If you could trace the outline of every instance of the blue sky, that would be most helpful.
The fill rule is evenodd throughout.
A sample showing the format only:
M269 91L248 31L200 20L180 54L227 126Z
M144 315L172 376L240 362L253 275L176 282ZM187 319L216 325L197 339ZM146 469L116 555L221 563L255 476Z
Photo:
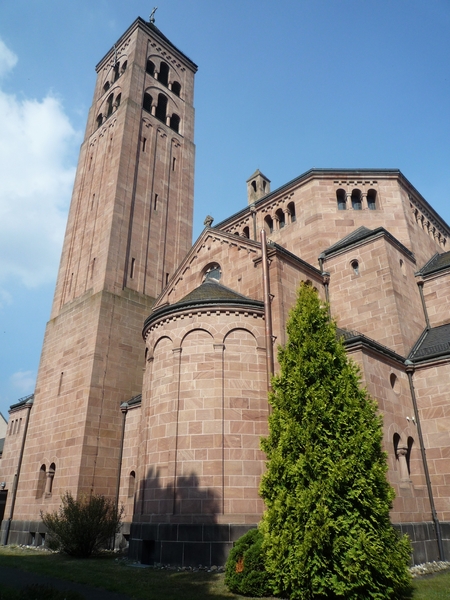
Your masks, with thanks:
M450 0L249 0L158 0L156 26L199 66L195 90L197 159L196 163L194 238L202 231L204 217L210 213L217 222L246 206L246 180L258 167L272 182L272 190L311 168L399 168L446 221L450 222L450 33ZM33 391L45 326L49 315L76 163L95 82L95 65L138 15L146 19L154 5L135 0L0 0L0 410L6 417L9 404Z

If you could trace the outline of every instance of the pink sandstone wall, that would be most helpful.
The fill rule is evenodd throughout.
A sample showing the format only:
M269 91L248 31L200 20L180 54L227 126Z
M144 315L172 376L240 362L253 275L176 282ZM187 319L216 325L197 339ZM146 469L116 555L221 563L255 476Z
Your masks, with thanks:
M436 363L416 368L413 379L416 392L430 475L438 518L443 521L450 521L450 401L448 395L450 376L450 363L447 359Z
M431 327L436 327L445 324L449 322L450 288L450 273L448 272L439 273L429 276L425 279L423 289L426 306Z
M140 447L143 452L140 479L138 519L143 520L196 522L208 520L229 522L231 513L233 522L255 522L263 507L258 495L259 478L265 459L259 448L259 440L267 425L266 367L264 345L264 324L261 314L238 310L228 311L219 309L195 310L174 318L165 319L163 334L156 322L145 341L149 352L147 369L144 377L143 412Z
M396 495L391 512L391 518L394 523L432 521L431 512L426 487L417 429L411 420L414 415L409 388L408 378L402 367L388 358L384 359L367 351L351 351L350 356L361 368L362 379L371 397L375 399L383 417L384 449L387 454L389 471L388 478L395 491ZM399 447L405 447L410 436L414 441L411 452L409 473L403 469L399 458L394 451L394 434L398 434L400 438ZM395 375L395 385L391 384Z
M329 258L324 264L324 268L330 272L330 301L332 314L340 327L358 331L399 353L405 357L424 329L425 324L419 292L414 277L414 263L387 240L383 238L376 238ZM354 260L358 261L359 274L355 274L352 264Z

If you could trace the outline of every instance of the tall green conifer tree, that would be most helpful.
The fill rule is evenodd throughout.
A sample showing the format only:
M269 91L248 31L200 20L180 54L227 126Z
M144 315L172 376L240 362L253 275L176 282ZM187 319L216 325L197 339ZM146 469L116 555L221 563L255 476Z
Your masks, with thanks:
M311 285L301 284L296 305L291 312L287 327L288 344L279 350L280 374L273 378L273 393L269 396L273 410L269 422L269 435L261 442L268 459L267 470L262 479L260 491L267 507L261 526L265 540L263 546L267 559L266 566L277 594L303 600L341 598L356 600L403 598L408 592L410 581L408 569L410 549L408 540L397 535L389 520L389 513L394 493L386 479L387 463L385 454L382 450L382 423L375 403L361 386L358 368L347 358L342 342L337 339L335 324L329 320L327 309L323 306L315 289Z

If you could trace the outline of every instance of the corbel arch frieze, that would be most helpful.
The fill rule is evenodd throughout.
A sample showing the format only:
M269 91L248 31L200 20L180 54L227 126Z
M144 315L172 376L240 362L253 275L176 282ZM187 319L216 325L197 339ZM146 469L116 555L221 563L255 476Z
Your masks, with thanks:
M223 343L226 349L226 342L229 336L233 334L241 331L250 334L254 340L255 344L255 350L265 344L264 335L261 335L261 333L257 327L251 325L247 326L240 326L238 325L227 330L229 331L224 332Z
M160 345L165 340L169 341L173 345L171 346L175 348L173 340L170 336L163 332L162 334L153 339L149 336L146 341L146 344L149 350L149 354L148 355L147 360L150 361L154 359L154 355L158 345Z

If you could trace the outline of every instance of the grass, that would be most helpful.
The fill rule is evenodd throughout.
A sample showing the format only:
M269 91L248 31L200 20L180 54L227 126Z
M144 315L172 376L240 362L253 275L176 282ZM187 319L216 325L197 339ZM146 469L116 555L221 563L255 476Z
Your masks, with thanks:
M224 583L224 575L220 573L190 572L181 572L164 570L133 568L124 561L112 555L93 559L76 559L61 555L30 549L9 546L0 548L0 567L15 568L48 576L86 584L92 587L98 587L127 595L132 598L150 600L163 598L167 600L199 600L220 600L239 599L243 597L229 592ZM450 571L446 571L433 575L413 580L414 593L413 600L447 600L450 596ZM0 586L0 600L16 597L3 594Z

